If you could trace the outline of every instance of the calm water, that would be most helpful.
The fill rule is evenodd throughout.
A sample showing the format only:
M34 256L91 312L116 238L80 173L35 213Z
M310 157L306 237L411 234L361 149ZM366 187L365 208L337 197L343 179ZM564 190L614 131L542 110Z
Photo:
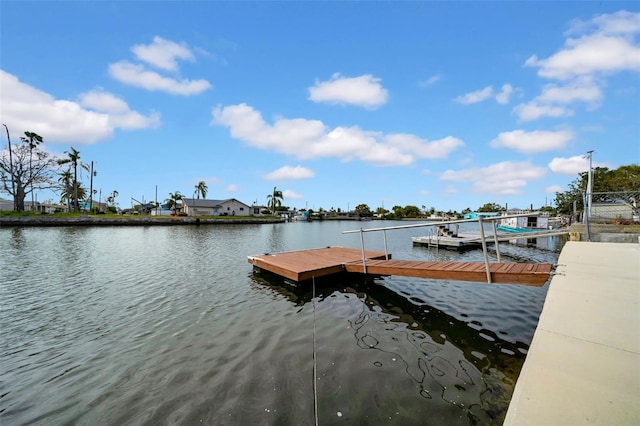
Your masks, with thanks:
M246 255L337 245L360 248L360 235L341 235L343 230L380 226L382 222L317 222L284 224L183 227L41 228L0 228L0 424L5 425L36 424L222 424L313 425L313 322L316 326L318 415L320 424L501 424L548 289L519 286L477 284L387 277L368 284L355 277L318 284L314 298L310 287L293 289L266 275L254 276ZM482 260L480 250L461 254L413 246L409 237L426 234L426 227L387 232L389 250L396 259ZM562 240L553 239L532 248L502 245L513 257L555 263ZM366 234L367 249L384 250L382 234Z

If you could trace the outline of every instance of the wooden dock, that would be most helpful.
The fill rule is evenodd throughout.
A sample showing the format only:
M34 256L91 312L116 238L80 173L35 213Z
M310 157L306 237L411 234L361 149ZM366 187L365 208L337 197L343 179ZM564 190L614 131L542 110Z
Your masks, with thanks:
M445 235L431 235L412 237L412 241L414 245L420 245L428 247L434 247L461 251L482 248L482 240L479 233L460 233L453 236ZM562 235L569 233L568 229L561 229L559 230L547 230L535 232L509 233L499 233L495 235L492 233L487 233L485 240L487 245L493 245L496 241L501 242L508 242L520 239L531 239Z
M372 275L391 275L432 279L443 279L461 281L488 282L485 262L448 262L395 260L381 252L366 251L364 264L361 250L341 247L327 247L323 248L279 253L248 256L248 262L256 268L268 271L296 282L304 281L329 275L346 272L355 273L364 273ZM550 276L553 265L544 263L490 263L491 282L537 286L545 285Z

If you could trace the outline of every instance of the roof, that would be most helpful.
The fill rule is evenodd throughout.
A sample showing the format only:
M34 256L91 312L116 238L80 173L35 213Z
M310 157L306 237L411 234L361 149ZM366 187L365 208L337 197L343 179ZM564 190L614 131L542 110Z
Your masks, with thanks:
M197 207L206 207L213 208L220 207L224 204L228 202L235 201L242 204L247 205L234 198L221 200L202 199L188 198L183 198L182 200L185 205L192 208Z

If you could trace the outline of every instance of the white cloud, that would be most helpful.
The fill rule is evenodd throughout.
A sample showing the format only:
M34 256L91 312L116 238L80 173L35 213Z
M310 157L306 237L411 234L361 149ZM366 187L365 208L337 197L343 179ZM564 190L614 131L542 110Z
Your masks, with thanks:
M513 111L518 117L520 121L532 121L542 117L560 117L573 116L574 114L573 110L563 106L556 106L538 103L534 100L527 103L520 104L515 107Z
M163 76L153 71L146 70L143 65L135 64L125 61L121 61L109 65L109 74L117 80L123 83L153 91L162 91L172 94L188 96L198 94L210 88L211 84L206 80L202 79L196 80L176 79Z
M330 129L319 120L277 118L272 125L266 123L259 112L245 104L224 106L218 106L212 111L213 117L212 124L228 127L232 137L243 141L255 147L274 151L302 159L335 157L345 161L359 160L382 166L392 166L411 165L419 158L445 158L450 152L465 144L460 140L451 136L435 141L428 141L413 135L401 134L385 134L378 132L366 131L356 126Z
M195 56L184 42L180 44L164 39L158 36L155 36L152 43L148 45L139 44L132 47L131 50L136 56L140 60L163 70L172 71L178 71L178 66L176 59L195 61Z
M506 161L482 168L474 168L457 171L449 170L440 175L440 180L450 182L454 182L471 183L473 191L477 193L489 193L503 195L519 195L523 193L523 189L527 184L529 180L534 180L542 178L546 172L545 168L532 165L530 162L518 162Z
M2 97L0 104L0 114L4 122L11 128L21 131L28 130L40 134L46 141L79 144L89 144L110 138L116 129L127 130L155 127L160 124L160 116L156 112L146 116L130 109L125 101L108 92L94 91L81 94L77 102L66 100L57 100L49 94L19 81L17 77L0 69L0 90Z
M564 85L552 84L548 84L544 86L541 94L528 103L519 105L514 108L514 112L518 117L520 121L531 121L545 116L550 117L555 117L572 116L575 112L566 106L578 102L586 103L589 110L598 107L603 97L602 89L596 84L592 78L586 77L580 77Z
M565 190L566 189L559 185L552 185L546 188L545 189L545 193L550 194L554 194L558 192L564 192Z
M640 32L640 14L622 10L611 14L600 15L588 21L577 20L573 22L571 27L567 32L568 35L573 34L581 34L593 29L605 34L631 34Z
M552 84L545 85L541 94L535 98L535 101L549 104L554 103L565 104L569 104L577 101L595 105L600 102L603 96L601 88L590 78L579 78L563 86Z
M315 173L310 169L298 165L297 167L285 166L280 168L266 175L265 178L271 180L288 181L293 180L297 180L310 178L315 176Z
M567 40L565 49L544 60L538 59L535 54L525 61L525 66L539 67L538 73L541 77L565 80L578 76L589 75L596 73L613 73L626 70L634 71L640 68L640 48L634 45L632 40L620 37L613 37L601 35L594 35L580 38Z
M347 104L360 106L368 108L376 108L386 103L388 98L388 92L381 84L381 79L370 75L365 75L350 78L344 77L339 73L334 73L330 80L321 82L316 80L315 85L308 88L310 94L309 99L315 102L324 102L334 104Z
M504 84L502 87L502 91L495 96L496 101L501 104L505 104L509 103L510 98L512 94L513 94L515 89L509 84Z
M589 170L589 160L586 154L584 155L578 155L567 158L557 157L552 160L548 165L548 166L554 173L570 175L576 176ZM601 162L592 160L592 168L601 167L605 167L609 168L612 167L609 163Z
M153 91L162 91L170 94L187 96L199 94L213 86L205 79L192 80L173 76L169 77L148 69L142 64L122 60L117 62L109 64L108 71L111 77L125 84ZM177 59L195 62L195 56L185 43L178 43L155 36L151 45L134 45L131 49L137 59L162 71L166 71L176 74L179 69Z
M145 116L135 111L130 110L128 104L120 98L110 93L101 91L91 91L79 95L79 103L85 108L108 114L110 124L115 128L120 128L125 130L144 129L142 128L157 127L160 123L160 115L157 113L153 113L149 116Z
M492 97L494 93L492 86L488 86L483 89L468 93L464 95L458 97L453 100L464 105L478 103L488 99Z
M575 156L567 158L557 157L552 160L548 165L548 166L554 173L570 175L577 175L580 173L585 172L589 170L589 160L584 156L577 155L579 156Z
M537 131L527 132L523 130L515 130L508 132L501 132L498 137L490 142L490 146L496 148L504 147L525 153L535 153L561 149L565 147L568 141L574 138L571 131L566 130L558 131Z
M442 79L442 75L437 74L439 75L434 75L430 77L423 81L419 81L418 83L419 87L425 88L433 85Z
M240 191L240 186L236 184L230 184L226 186L226 190L227 192L236 193Z
M411 134L390 134L383 140L390 145L397 147L403 151L408 153L418 158L437 159L446 158L450 153L464 145L463 141L457 138L449 136L440 140L428 141Z
M302 199L303 197L302 195L295 192L291 190L288 189L283 191L283 199Z
M514 112L523 122L545 117L560 117L573 115L573 110L567 106L578 102L585 103L592 110L598 107L603 97L602 88L606 83L605 76L627 71L636 72L640 69L640 45L637 40L637 36L640 32L640 13L621 11L611 14L600 15L587 22L577 21L567 33L577 37L567 39L563 48L546 59L541 59L534 55L527 59L525 66L538 68L538 75L543 78L567 81L564 85L551 84L544 87L541 94L526 104L521 104L514 108Z

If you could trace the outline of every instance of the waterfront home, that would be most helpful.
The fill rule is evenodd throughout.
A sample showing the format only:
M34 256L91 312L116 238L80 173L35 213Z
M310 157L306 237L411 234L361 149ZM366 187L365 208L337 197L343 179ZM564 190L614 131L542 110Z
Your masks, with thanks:
M234 198L222 200L201 199L189 198L183 198L182 201L183 212L190 216L252 216L254 209L248 205Z
M33 208L30 200L24 200L24 211L35 211L39 213L46 214L61 212L67 212L68 210L67 206L63 204L57 204L44 202L40 202L36 201L33 205ZM13 211L13 200L0 200L0 211Z

